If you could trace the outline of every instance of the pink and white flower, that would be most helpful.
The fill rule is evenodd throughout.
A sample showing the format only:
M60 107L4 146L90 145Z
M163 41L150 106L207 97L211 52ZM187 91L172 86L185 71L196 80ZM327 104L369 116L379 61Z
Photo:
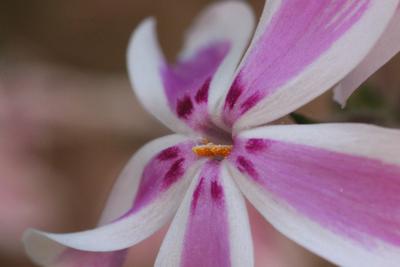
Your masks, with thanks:
M187 34L182 52L173 66L167 63L157 43L154 18L146 19L134 33L128 50L128 65L135 92L146 108L163 123L178 134L163 137L149 143L134 155L116 182L97 228L77 233L59 234L28 230L24 237L27 252L36 263L47 266L121 266L127 248L145 239L173 218L172 222L156 260L155 266L253 266L253 251L244 195L276 229L310 250L339 265L352 266L398 266L400 257L400 131L361 124L264 125L289 113L336 85L342 96L346 95L399 50L398 26L399 0L269 0L252 40L242 58L253 29L253 15L248 6L241 1L225 1L212 5L204 11Z

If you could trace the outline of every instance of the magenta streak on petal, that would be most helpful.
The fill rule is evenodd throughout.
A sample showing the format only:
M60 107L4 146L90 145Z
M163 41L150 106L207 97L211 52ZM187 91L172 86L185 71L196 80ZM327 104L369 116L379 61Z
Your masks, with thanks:
M201 103L207 103L208 99L208 93L210 85L211 79L207 79L201 88L197 92L195 98L196 103L200 104Z
M220 165L219 161L209 160L203 167L200 174L200 178L196 187L193 193L187 226L184 238L183 251L181 263L181 267L221 267L230 266L230 260L227 213L224 196L224 191L221 183L220 172Z
M134 204L133 209L136 210L141 208L150 202L162 192L168 189L173 184L182 178L187 168L191 166L196 159L196 157L191 149L194 145L194 142L186 142L162 151L151 160L144 169ZM171 150L175 150L179 151L176 157L170 158L169 160L165 160L165 154L171 153Z
M197 159L195 155L192 151L192 147L197 144L194 143L196 142L188 141L163 150L157 154L148 162L143 171L141 179L133 205L131 209L120 218L123 218L138 211L150 203L162 193L170 188L171 186L182 178L187 170Z
M179 118L183 118L186 119L192 114L193 110L193 104L191 99L189 96L185 95L180 99L178 99L177 103L176 112Z
M377 160L335 152L308 146L268 140L259 139L241 140L235 140L234 150L229 158L242 173L249 176L265 190L285 201L301 213L325 227L357 241L369 248L378 245L370 237L382 240L397 246L400 246L400 167L383 163ZM251 163L258 176L254 177L236 161L241 157ZM247 149L255 143L267 142L264 151Z
M93 252L81 251L73 249L67 248L58 258L53 266L62 267L121 267L125 260L127 254L127 250L123 250L110 252Z
M278 90L282 86L296 76L325 52L358 21L367 9L370 0L355 0L350 3L346 0L329 1L313 0L284 0L274 15L270 23L254 45L228 93L224 105L223 120L230 127L242 115L262 100Z
M248 153L252 153L263 152L268 148L268 143L266 140L253 138L254 139L249 139L246 143L245 148Z
M243 92L243 87L240 81L240 77L238 76L234 81L228 93L226 98L225 109L227 108L231 110L234 107L240 96Z
M164 150L160 153L158 154L157 159L161 161L163 161L177 158L180 152L180 151L179 147L175 146L177 147L171 147Z
M185 171L183 165L184 167L185 160L184 158L180 158L173 163L164 176L163 181L163 188L168 188L180 178L183 176L184 172Z
M193 193L193 196L191 206L191 210L195 211L194 210L196 209L198 200L200 196L200 194L203 189L203 184L205 179L206 178L202 177L199 182L196 188Z
M242 103L240 109L241 107L242 113L244 113L251 108L261 100L262 98L261 94L259 92L255 92L254 94L249 97Z
M240 171L249 175L254 179L259 179L259 175L257 171L256 171L252 162L244 157L239 155L236 160L236 164L238 168Z
M206 134L221 131L211 121L208 111L208 95L211 80L221 63L229 51L230 43L221 41L209 45L201 49L192 57L184 61L179 62L174 65L165 65L161 70L166 94L170 108L181 119L193 129Z
M219 200L223 197L223 189L221 185L216 181L212 181L211 186L211 195L214 201L218 201Z

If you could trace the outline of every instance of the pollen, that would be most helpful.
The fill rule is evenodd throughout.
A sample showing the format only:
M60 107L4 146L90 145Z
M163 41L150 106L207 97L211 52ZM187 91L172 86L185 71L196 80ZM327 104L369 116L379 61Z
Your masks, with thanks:
M232 149L232 145L216 145L212 143L207 143L202 145L198 145L193 147L192 150L197 156L204 157L220 157L224 158L226 157L230 154Z

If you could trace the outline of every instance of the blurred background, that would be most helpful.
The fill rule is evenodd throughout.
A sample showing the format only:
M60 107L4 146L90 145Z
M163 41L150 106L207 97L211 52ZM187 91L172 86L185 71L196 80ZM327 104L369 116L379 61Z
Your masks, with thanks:
M60 232L75 231L94 227L113 181L130 156L144 143L169 132L142 109L131 90L125 67L125 51L131 32L142 19L150 15L157 17L160 40L167 55L172 60L180 45L182 32L198 12L211 1L207 0L67 0L0 0L0 266L11 267L26 267L33 266L24 255L20 241L21 232L29 226ZM331 101L331 92L327 93L300 110L299 113L319 121L360 121L395 127L400 126L400 55L373 76L351 99L349 105L344 111ZM273 230L260 216L257 212L250 209L255 247L257 266L287 267L292 266L333 266L299 247ZM166 229L162 229L151 238L131 249L126 266L152 266L159 246ZM249 1L259 16L263 4L263 0Z

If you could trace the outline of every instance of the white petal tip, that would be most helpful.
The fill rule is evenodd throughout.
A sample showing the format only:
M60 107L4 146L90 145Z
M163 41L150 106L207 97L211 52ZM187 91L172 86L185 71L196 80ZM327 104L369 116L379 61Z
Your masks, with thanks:
M24 246L26 252L30 259L37 264L44 266L50 266L52 262L54 262L55 258L64 250L64 246L53 241L48 238L44 232L34 229L30 228L25 231L22 236L22 242Z
M147 40L149 34L152 35L154 34L157 22L155 17L148 17L141 21L140 23L134 31L131 36L128 46L128 61L133 49L131 48L139 46L137 44L137 43L141 44Z
M340 105L343 110L346 107L347 101L349 97L350 96L345 96L342 88L341 84L338 84L333 90L333 100Z

